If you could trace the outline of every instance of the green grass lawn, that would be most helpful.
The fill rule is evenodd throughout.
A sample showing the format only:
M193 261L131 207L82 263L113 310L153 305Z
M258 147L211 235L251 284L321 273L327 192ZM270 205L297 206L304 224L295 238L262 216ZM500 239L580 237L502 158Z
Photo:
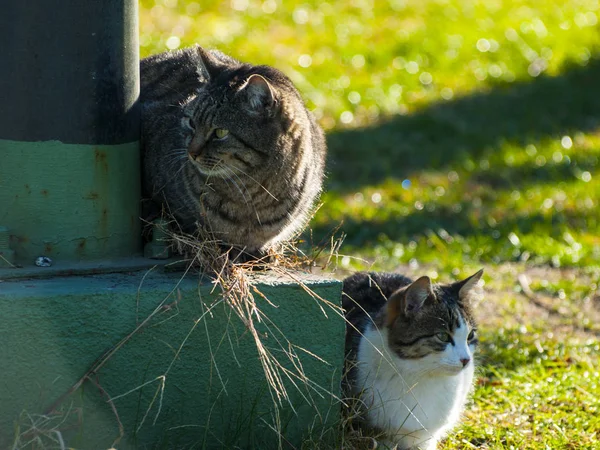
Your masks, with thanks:
M446 441L444 448L535 449L600 449L599 337L600 333L600 170L600 5L597 0L410 0L329 2L312 0L301 2L239 0L220 1L141 0L141 56L196 43L220 49L240 59L254 63L274 65L290 76L329 135L328 179L322 205L311 224L314 240L320 240L339 226L347 235L337 260L339 277L354 269L396 270L446 281L469 274L484 266L487 296L479 308L482 333L479 379L472 404L459 431ZM526 275L531 292L525 295L519 276Z

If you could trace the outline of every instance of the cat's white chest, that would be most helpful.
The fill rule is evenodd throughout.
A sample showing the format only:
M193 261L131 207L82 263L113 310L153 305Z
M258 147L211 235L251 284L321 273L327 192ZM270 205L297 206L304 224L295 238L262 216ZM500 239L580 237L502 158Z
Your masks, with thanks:
M386 431L392 445L399 444L399 448L408 448L435 449L436 443L447 431L458 422L472 384L474 370L472 361L466 368L449 374L440 371L440 359L439 354L417 360L402 360L387 350L386 339L377 329L370 328L365 331L365 335L359 347L358 364L357 389L363 390L361 397L366 407L366 418L371 425Z

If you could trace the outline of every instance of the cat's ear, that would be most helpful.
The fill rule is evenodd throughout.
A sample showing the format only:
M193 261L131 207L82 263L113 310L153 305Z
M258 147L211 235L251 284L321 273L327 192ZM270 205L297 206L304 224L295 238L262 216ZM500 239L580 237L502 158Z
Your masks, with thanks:
M467 278L454 284L456 289L458 290L458 296L460 301L466 302L470 301L472 297L476 296L480 293L478 292L479 286L479 282L483 274L483 269L480 269L479 271Z
M238 95L241 95L247 109L251 112L258 113L262 113L266 111L270 111L276 102L275 98L274 91L269 82L262 76L258 74L251 74L238 91Z
M218 73L222 68L224 64L213 52L206 50L199 46L196 46L196 51L199 57L197 60L197 67L196 69L201 79L207 81L212 79L216 77Z
M427 276L423 276L418 279L408 286L405 297L404 313L408 316L413 315L422 308L425 302L429 299L435 298L432 287L431 279Z
M431 301L436 299L432 287L431 279L427 276L423 276L418 279L406 287L398 291L391 295L387 303L386 322L390 327L400 314L408 317L414 316L417 312L421 310L426 301Z

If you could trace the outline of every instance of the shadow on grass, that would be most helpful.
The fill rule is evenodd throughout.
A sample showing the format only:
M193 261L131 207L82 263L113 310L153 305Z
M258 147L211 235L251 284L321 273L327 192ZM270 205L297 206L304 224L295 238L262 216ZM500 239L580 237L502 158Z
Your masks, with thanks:
M463 201L454 205L432 205L436 209L425 209L405 215L397 214L388 211L373 219L345 217L342 228L347 235L345 243L353 245L364 245L377 242L380 236L386 236L387 239L404 243L423 234L427 230L434 230L442 238L447 235L452 236L490 236L495 239L503 238L508 251L514 247L504 238L513 231L524 234L535 233L560 239L566 229L586 229L591 226L596 226L598 214L596 210L563 210L559 212L554 211L545 213L539 212L531 214L514 214L497 221L492 219L486 208L474 205L471 201ZM320 236L327 233L333 225L328 224L313 228L315 235Z
M485 185L492 189L512 190L517 189L521 189L534 183L539 185L546 184L558 185L558 183L575 181L579 175L584 171L588 171L592 173L596 171L598 162L597 157L590 155L574 155L569 159L564 158L557 163L551 162L547 164L545 162L538 164L534 163L513 167L503 165L494 167L493 170L485 170L475 171L471 180L476 184Z
M390 177L402 178L417 170L430 169L436 170L477 158L501 142L510 141L522 144L550 136L558 136L576 131L589 131L600 127L600 59L592 59L587 66L569 65L559 77L541 76L528 82L517 82L507 85L498 85L488 92L476 93L450 101L435 104L411 115L395 117L369 128L333 132L328 136L329 152L329 176L328 189L349 193L365 185L376 184Z

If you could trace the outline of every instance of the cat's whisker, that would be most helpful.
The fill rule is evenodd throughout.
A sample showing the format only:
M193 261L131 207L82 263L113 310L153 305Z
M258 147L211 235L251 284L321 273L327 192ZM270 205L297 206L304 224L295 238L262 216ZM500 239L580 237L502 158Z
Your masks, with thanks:
M221 159L218 159L211 156L207 156L206 158L205 156L205 162L208 164L212 165L212 169L206 176L206 183L208 183L213 175L213 171L218 168L222 161Z
M258 213L253 202L252 195L244 182L235 172L232 168L225 166L224 167L230 175L236 178L250 198L250 200L255 211L257 218L260 224L260 218L258 217Z
M172 149L164 154L166 160L174 157L179 157L183 156L187 157L187 149L179 148L181 149Z
M175 152L169 155L166 155L166 158L164 159L180 159L184 158L187 159L188 157L187 152L179 152L175 153Z
M177 177L179 174L179 173L183 171L189 161L187 158L186 158L184 162L181 166L173 176L173 177Z
M266 187L257 180L250 175L239 167L236 167L236 171L237 170L241 173L246 176L251 180L258 184L259 187L261 188L276 201L279 201Z
M244 192L239 186L237 182L230 176L224 177L224 179L225 179L232 183L240 193L246 205L246 206L250 206L250 204L252 201L251 197L249 193L248 194L250 197L250 201L249 201ZM247 189L245 189L246 191L247 193Z
M175 155L183 155L187 154L187 149L183 148L179 148L181 149L172 149L168 152L166 152L164 156L167 157L169 157Z
M215 166L215 169L219 168L224 171L226 176L223 177L224 181L228 183L231 182L233 185L242 196L243 199L246 205L249 206L249 204L248 200L246 196L234 179L229 176L230 171L232 170L220 162Z
M247 187L243 181L235 172L232 168L225 166L223 167L227 169L228 169L228 173L229 173L236 178L243 187L250 197L252 200L252 196Z
M178 169L177 173L179 173L182 169L189 161L187 155L176 155L167 161L166 165L166 169L170 171L172 171L179 163L182 166Z
M253 210L260 226L262 224L260 216L252 199L251 193L248 190L244 183L231 168L223 164L220 168L224 170L226 174L230 174L236 177L250 198L250 204L244 194L235 181L230 176L226 177L235 185L238 190L242 195L245 202L247 206L251 206Z
M167 154L170 152L175 151L185 151L188 149L185 147L181 147L177 148L171 148Z

